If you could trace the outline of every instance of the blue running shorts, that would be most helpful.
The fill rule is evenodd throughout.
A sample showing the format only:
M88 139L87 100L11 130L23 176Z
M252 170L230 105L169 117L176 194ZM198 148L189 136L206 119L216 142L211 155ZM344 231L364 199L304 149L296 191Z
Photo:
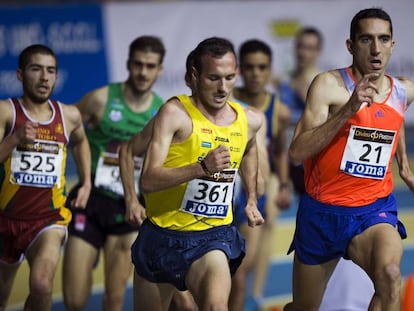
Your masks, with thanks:
M146 219L141 227L137 238L131 248L132 261L134 264L136 273L151 282L158 283L169 283L174 285L178 289L182 291L187 289L185 282L186 274L192 263L208 252L214 250L222 250L227 256L231 274L233 275L241 263L245 255L245 240L239 233L235 226L231 225L221 226L203 231L179 231L164 229L155 225Z
M306 264L313 265L321 264L336 258L343 257L348 260L347 249L349 244L353 237L361 233L369 227L379 223L388 223L397 228L402 240L407 236L404 225L398 220L396 199L393 194L379 199L373 203L359 207L348 207L325 204L317 201L305 193L302 197L297 212L295 233L288 254L295 250L296 254L301 261Z

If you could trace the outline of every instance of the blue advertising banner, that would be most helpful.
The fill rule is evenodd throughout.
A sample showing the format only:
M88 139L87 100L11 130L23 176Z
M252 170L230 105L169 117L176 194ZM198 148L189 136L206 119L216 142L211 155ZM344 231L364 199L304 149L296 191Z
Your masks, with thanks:
M102 10L100 5L83 5L30 6L0 7L0 98L6 98L12 96L21 96L21 84L16 77L16 72L19 54L26 46L37 43L44 44L53 49L57 56L58 62L58 79L52 97L65 103L74 103L88 91L108 83L108 73L105 49L105 42L102 23Z

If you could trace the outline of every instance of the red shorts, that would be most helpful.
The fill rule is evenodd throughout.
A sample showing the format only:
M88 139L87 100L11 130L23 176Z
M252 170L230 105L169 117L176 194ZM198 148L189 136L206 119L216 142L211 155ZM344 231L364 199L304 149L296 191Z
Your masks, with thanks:
M33 220L20 220L12 219L0 214L0 261L8 264L19 263L24 259L24 254L33 241L39 236L41 232L53 227L66 227L61 225L55 225L58 220L61 220L61 216L58 214L45 218Z

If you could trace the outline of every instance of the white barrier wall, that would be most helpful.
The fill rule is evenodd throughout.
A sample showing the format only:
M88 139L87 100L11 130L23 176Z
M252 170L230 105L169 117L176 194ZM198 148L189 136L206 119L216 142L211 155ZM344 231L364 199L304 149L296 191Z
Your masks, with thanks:
M315 26L321 30L325 39L325 45L320 64L322 70L350 65L351 58L346 49L345 42L349 35L349 24L355 13L361 9L374 6L382 6L393 18L396 45L389 66L389 74L404 75L414 79L414 43L412 39L414 0L293 0L265 1L218 1L114 2L93 5L75 4L0 6L0 98L21 94L20 84L15 77L18 54L24 46L34 43L44 43L56 50L60 66L59 78L54 95L59 99L69 103L78 100L86 92L109 82L125 80L127 75L126 64L129 43L137 36L151 34L161 37L167 48L164 71L154 89L164 98L188 91L183 82L186 55L202 40L211 36L221 36L230 39L237 48L245 39L258 38L268 42L274 51L274 73L279 76L292 68L292 36L300 26ZM414 125L414 109L409 109L407 116L408 122Z
M129 43L137 36L147 34L160 36L165 44L167 49L163 73L156 85L156 90L165 98L178 93L189 92L183 82L186 56L196 45L199 41L211 36L219 36L228 38L234 43L236 48L246 39L259 38L270 44L274 52L274 74L281 75L292 67L292 35L298 27L311 25L320 29L324 35L325 45L320 65L323 70L350 65L351 58L345 47L345 41L349 36L349 28L352 17L361 9L376 6L384 8L390 15L393 21L396 45L389 67L389 73L397 75L407 75L414 80L414 42L412 33L414 24L412 17L414 9L414 0L398 0L394 1L382 0L298 0L294 1L284 0L282 1L193 1L156 3L107 3L104 9L104 23L106 27L109 74L111 80L124 80L127 74L125 65ZM414 123L414 109L409 109L407 119Z

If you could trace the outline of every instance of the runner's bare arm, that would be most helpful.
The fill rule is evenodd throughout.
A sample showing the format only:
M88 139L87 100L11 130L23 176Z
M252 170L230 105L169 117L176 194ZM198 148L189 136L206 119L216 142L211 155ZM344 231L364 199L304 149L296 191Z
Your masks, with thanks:
M72 203L72 206L79 208L85 208L88 200L91 188L91 178L90 174L91 166L91 155L89 145L82 122L80 113L76 106L72 105L64 105L65 120L69 123L67 126L70 137L70 144L73 156L76 164L81 186L77 194L77 196Z

